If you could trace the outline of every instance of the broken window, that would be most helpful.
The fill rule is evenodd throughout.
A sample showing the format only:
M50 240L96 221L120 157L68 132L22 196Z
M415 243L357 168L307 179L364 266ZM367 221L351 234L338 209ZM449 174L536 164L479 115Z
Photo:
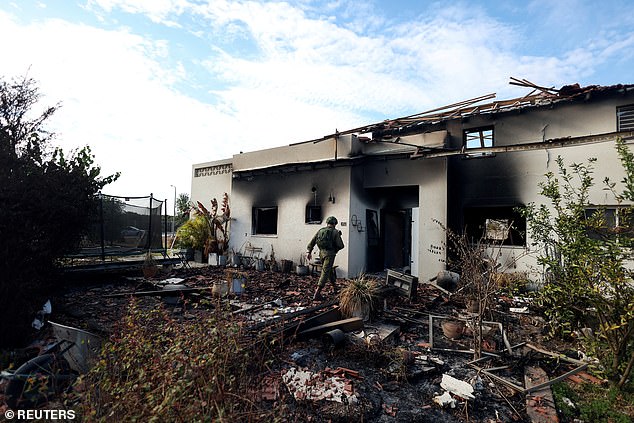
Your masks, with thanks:
M277 233L278 207L254 207L252 215L252 234L257 235L276 235Z
M634 130L634 104L630 105L617 107L617 131L629 131Z
M513 206L473 207L468 207L464 209L464 229L468 237L471 242L482 242L494 244L516 246L524 246L526 242L525 238L526 230L526 219L516 210L521 205Z
M474 149L487 148L493 147L494 130L492 126L478 128L468 129L464 131L464 146L466 150ZM477 157L490 156L493 154L491 153L480 152L482 153L469 153L466 157Z

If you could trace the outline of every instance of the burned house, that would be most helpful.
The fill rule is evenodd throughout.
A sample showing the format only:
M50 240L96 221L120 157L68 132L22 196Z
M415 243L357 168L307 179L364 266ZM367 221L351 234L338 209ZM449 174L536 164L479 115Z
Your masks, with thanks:
M623 176L613 144L619 135L626 140L634 136L634 85L598 86L581 87L574 85L555 90L525 84L535 89L529 96L497 102L492 94L423 113L373 124L286 146L238 154L229 159L193 165L191 198L205 203L228 192L232 209L231 247L238 252L247 246L262 250L262 257L274 253L276 258L298 261L312 235L329 215L337 216L346 248L337 255L338 277L345 277L392 268L408 271L422 280L430 279L446 266L445 232L441 225L499 246L508 269L519 271L534 269L536 264L526 232L526 222L517 211L517 206L543 202L538 185L549 171L557 172L556 158L561 155L568 164L596 157L597 185L591 195L591 203L616 207L615 199L599 185L604 176L619 182Z

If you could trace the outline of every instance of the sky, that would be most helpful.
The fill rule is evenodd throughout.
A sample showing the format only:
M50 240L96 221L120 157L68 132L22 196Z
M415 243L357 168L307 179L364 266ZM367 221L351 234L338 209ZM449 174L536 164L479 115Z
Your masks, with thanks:
M185 0L0 0L0 77L7 79L29 76L37 81L44 105L61 104L47 127L57 134L55 144L68 152L89 145L104 175L121 172L119 180L103 189L105 193L123 196L149 195L168 200L168 210L172 209L174 193L190 193L192 164L229 158L236 154L315 139L355 127L421 112L494 92L499 100L524 96L529 90L509 84L511 76L555 88L578 82L582 86L634 83L634 0L430 1L384 0L364 1L338 0L261 1Z

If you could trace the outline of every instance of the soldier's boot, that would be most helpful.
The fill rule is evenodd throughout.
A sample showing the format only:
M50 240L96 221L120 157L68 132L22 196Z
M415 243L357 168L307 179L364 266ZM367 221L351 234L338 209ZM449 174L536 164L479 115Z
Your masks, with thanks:
M334 267L331 272L330 281L333 287L333 292L336 296L338 293L338 289L336 283L336 275Z
M321 294L322 286L318 286L318 287L315 292L313 297L313 301L321 301L323 300L323 296Z

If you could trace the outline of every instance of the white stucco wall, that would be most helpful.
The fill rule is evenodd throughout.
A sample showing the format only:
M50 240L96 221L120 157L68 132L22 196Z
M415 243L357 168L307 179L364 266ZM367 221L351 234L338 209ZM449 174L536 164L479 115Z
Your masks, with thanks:
M366 193L367 189L412 186L418 187L418 252L419 279L430 279L445 267L444 232L434 219L445 224L461 214L464 207L540 203L545 200L537 193L547 171L557 171L555 160L558 155L564 156L566 164L585 161L590 157L597 157L595 171L597 186L591 194L591 201L600 204L615 204L610 193L602 189L601 182L606 176L617 183L623 176L612 142L547 150L501 153L491 157L466 159L459 157L413 160L389 158L312 171L310 162L328 162L365 154L372 155L397 151L408 152L408 147L378 143L362 144L352 135L340 136L335 146L335 138L240 154L228 160L197 164L192 167L192 199L208 204L211 198L221 198L224 192L229 193L233 217L231 247L242 251L247 242L262 249L267 256L274 247L277 260L288 259L297 262L306 245L320 225L304 224L305 206L313 201L312 187L316 186L324 220L329 214L338 217L346 248L336 257L340 276L355 275L363 271L366 261L366 234L351 227L349 223L352 215L365 220L365 209L378 209L377 200ZM540 110L527 110L493 116L478 116L448 122L446 130L404 137L402 142L431 146L443 146L446 139L453 148L461 146L463 129L494 125L496 145L508 145L566 137L575 137L616 131L616 106L634 103L630 96L579 104L562 104ZM251 235L252 207L278 206L278 225L277 236ZM521 271L536 268L536 262L527 247L502 247L503 263L510 264L510 270ZM230 163L234 171L263 170L251 176L233 180L227 172L194 177L197 168L224 169ZM265 169L286 164L298 164L281 172L267 173ZM331 193L336 198L334 203L327 201Z
M224 193L228 193L231 207L232 195L231 191L232 187L232 159L226 159L217 161L194 164L192 167L192 181L190 198L193 202L200 201L205 207L209 207L211 199L216 198L220 203Z

